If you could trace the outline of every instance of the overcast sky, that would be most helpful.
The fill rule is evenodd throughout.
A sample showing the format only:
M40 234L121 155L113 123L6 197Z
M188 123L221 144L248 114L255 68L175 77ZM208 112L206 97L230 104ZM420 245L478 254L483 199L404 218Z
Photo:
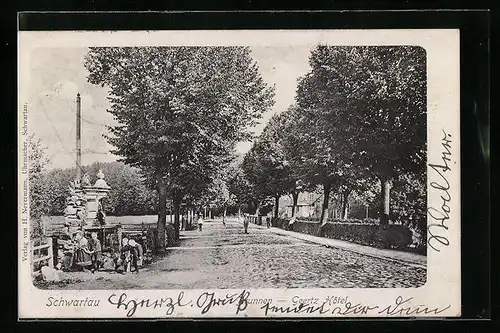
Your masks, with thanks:
M42 139L50 159L48 169L73 167L75 158L75 125L76 93L81 93L82 109L82 164L87 165L97 161L104 162L114 161L118 158L108 151L112 148L102 136L106 131L105 125L113 124L113 117L105 111L109 105L106 98L108 94L107 89L89 84L86 80L87 71L83 66L83 58L87 52L86 48L48 48L36 50L31 56L30 91L28 103L28 121L29 131ZM261 47L252 49L252 54L259 66L262 77L270 85L276 84L275 106L265 114L260 124L253 129L256 134L260 134L266 123L273 114L287 109L294 101L297 79L309 70L308 59L310 47ZM243 155L252 145L248 141L237 144L237 151Z

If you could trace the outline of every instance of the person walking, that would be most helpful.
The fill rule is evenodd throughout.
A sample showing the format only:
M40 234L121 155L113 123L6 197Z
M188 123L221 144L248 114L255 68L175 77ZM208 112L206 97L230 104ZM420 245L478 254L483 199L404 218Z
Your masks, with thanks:
M202 217L200 214L198 217L197 224L198 222L198 226L200 233L202 230L203 222L204 222Z
M240 218L240 224L242 221L244 228L244 233L247 234L248 234L249 217L246 214L243 216L240 215L239 220Z

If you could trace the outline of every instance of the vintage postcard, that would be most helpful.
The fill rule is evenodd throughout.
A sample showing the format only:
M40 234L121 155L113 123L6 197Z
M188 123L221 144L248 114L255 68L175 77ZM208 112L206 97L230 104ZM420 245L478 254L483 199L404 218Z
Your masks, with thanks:
M407 30L139 31L60 31L19 32L18 195L19 204L18 311L20 319L55 318L237 318L452 317L461 316L459 30Z

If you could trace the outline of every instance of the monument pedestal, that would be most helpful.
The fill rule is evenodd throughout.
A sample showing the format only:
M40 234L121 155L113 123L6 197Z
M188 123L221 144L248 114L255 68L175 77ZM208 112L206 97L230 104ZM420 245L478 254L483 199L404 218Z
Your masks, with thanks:
M100 209L104 220L104 212L100 200L106 197L111 188L106 183L104 180L104 175L100 169L97 175L98 178L93 187L90 184L89 176L85 174L82 180L83 187L78 179L71 183L70 189L71 195L68 201L68 205L65 211L65 222L71 226L77 225L80 227L87 227L100 226L101 224L98 220Z
M85 221L87 226L99 225L99 221L97 221L99 209L103 209L100 200L106 197L108 192L109 192L110 188L104 188L92 186L84 186L85 197L87 201L87 215Z

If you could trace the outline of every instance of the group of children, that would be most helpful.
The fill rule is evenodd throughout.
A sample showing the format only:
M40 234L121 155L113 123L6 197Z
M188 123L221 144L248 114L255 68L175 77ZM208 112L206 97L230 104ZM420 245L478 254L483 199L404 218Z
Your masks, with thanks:
M119 255L115 256L114 263L115 261L115 271L122 273L131 272L139 273L139 269L143 264L143 248L141 244L137 242L133 239L129 239L125 237L122 240L122 246Z
M63 232L58 241L59 245L58 254L59 261L57 267L65 271L78 270L83 270L90 269L93 273L98 269L102 256L102 248L101 243L97 236L97 233L93 232L89 240L81 229L72 234L69 229L69 225L65 225Z
M123 237L121 241L122 245L120 251L113 253L107 252L103 253L102 245L96 232L92 232L88 239L82 229L75 232L70 232L69 225L65 225L63 231L58 240L59 247L58 252L58 263L57 268L66 271L82 271L89 270L93 273L99 270L114 271L122 273L131 272L139 273L139 269L143 264L144 248L140 243L131 238Z

